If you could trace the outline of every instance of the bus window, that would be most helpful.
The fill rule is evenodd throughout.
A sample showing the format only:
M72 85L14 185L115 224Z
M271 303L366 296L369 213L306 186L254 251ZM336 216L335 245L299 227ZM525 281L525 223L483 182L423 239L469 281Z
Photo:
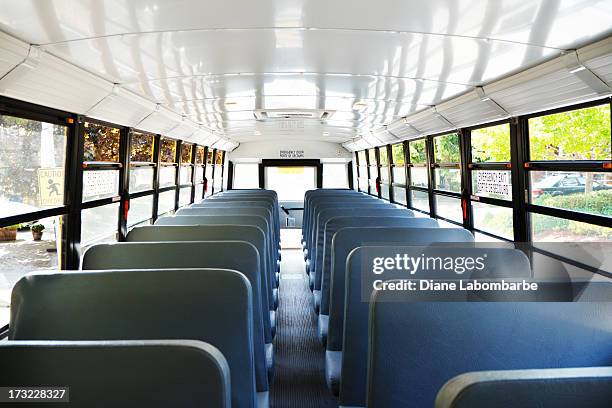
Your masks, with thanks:
M217 193L223 190L223 184L224 162L224 151L217 150L216 154L215 163L215 167L213 185L213 193Z
M335 162L322 162L323 172L323 188L348 188L348 179L347 166L344 161L339 163Z
M472 129L470 133L470 144L471 161L468 165L469 177L472 197L470 199L474 231L478 232L476 239L490 241L488 238L500 237L512 241L514 237L513 230L512 187L512 181L510 167L510 126L507 122L498 125Z
M234 169L233 188L238 189L254 189L259 188L259 163L244 163L238 162L234 164Z
M131 194L139 192L148 191L153 189L154 163L153 150L154 152L154 143L155 135L138 132L133 132L131 136L130 166L129 181L129 190Z
M377 197L379 193L377 184L379 179L379 173L378 162L376 152L376 148L372 148L367 150L368 163L369 167L368 191L368 193Z
M204 196L204 185L205 157L205 147L201 146L197 146L196 150L195 165L195 192L194 196L195 198L195 202L199 202Z
M206 184L205 197L212 195L212 188L214 180L214 149L209 148L207 152L205 171Z
M610 105L606 104L565 111L548 115L532 117L528 119L530 160L535 164L528 167L529 179L529 199L531 214L531 227L534 241L578 242L583 241L604 241L612 239L612 228L603 225L612 225L612 173L599 171L593 165L599 163L602 169L604 162L612 159L612 149ZM582 222L574 214L585 213L598 216L602 225L595 225ZM556 164L563 160L565 165L561 168ZM589 161L591 167L586 167L581 163ZM554 210L561 209L563 213Z
M176 198L174 189L173 190L165 191L159 194L158 205L158 216L168 215L174 212L175 208L175 198Z
M410 194L411 208L430 213L429 196L428 192L429 182L427 163L427 148L425 139L409 141L409 148Z
M589 160L611 160L612 141L611 136L610 105L606 104L592 107L543 116L533 117L528 120L529 128L529 140L530 160L537 161L547 161L570 160L582 161Z
M406 173L405 160L404 143L399 143L391 146L391 151L392 167L393 201L400 204L407 205L406 188Z
M127 224L128 230L138 225L146 225L150 224L152 220L153 208L153 195L144 196L130 199L129 210L127 220Z
M84 155L83 176L83 188L82 197L83 203L87 203L87 207L81 211L81 245L82 251L93 244L118 241L118 227L117 222L119 214L119 180L122 167L119 162L120 136L121 128L90 121L84 123L83 130Z
M64 203L64 191L67 133L67 127L59 125L4 115L0 115L0 212L3 217L13 216L56 207L61 207Z
M357 162L358 180L357 178L358 184L358 190L363 192L367 192L368 186L368 170L367 163L366 154L365 150L357 152L356 158Z
M316 168L304 166L284 167L267 166L265 169L265 188L277 191L279 201L288 201L303 200L306 191L316 189Z
M119 128L102 125L90 122L84 122L84 162L100 162L119 163L119 158L120 131Z
M192 181L193 171L192 156L193 144L182 143L181 146L180 169L180 186L191 185Z
M119 214L119 203L115 203L106 205L84 209L81 211L81 248L84 250L91 245L100 243L113 242L117 241L117 221Z
M165 138L161 138L160 157L160 163L161 163L159 179L159 187L162 188L176 185L176 177L177 165L176 150L177 144L176 140Z
M380 180L381 198L389 200L390 182L390 170L389 165L388 150L387 146L382 146L378 148L377 147L379 155L379 164L378 168Z
M459 138L458 134L450 134L433 138L434 146L434 161L436 166L434 170L435 189L457 193L461 192L461 176L459 166L460 161Z

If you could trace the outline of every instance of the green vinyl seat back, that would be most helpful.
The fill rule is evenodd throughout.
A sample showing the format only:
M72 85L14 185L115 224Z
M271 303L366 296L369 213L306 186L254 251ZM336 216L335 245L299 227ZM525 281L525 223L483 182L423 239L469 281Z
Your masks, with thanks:
M346 264L346 274L343 337L342 351L341 355L339 400L342 405L365 406L367 377L368 329L369 303L363 300L370 297L365 288L372 289L374 280L423 279L472 279L531 278L531 269L529 260L523 252L512 248L500 248L472 247L456 244L450 245L429 246L426 242L425 246L367 246L355 248L349 255ZM404 270L388 269L378 276L371 272L372 256L384 258L397 256L396 254L406 255L412 258L471 259L481 258L484 267L479 270L464 271L460 276L453 270L430 268L417 271L412 276ZM333 358L330 353L328 360Z
M569 408L579 407L600 408L608 408L612 399L612 367L602 367L517 370L481 371L461 374L451 379L441 388L436 397L435 408L484 408L493 406L507 408L542 407Z
M181 216L172 216L162 217L157 220L154 225L158 226L169 225L249 225L259 227L265 234L268 246L266 246L272 248L272 239L268 231L268 223L263 217L254 215L185 215ZM268 251L268 265L271 266L270 273L276 266L276 259L272 251ZM274 282L275 276L270 276L269 282L270 286Z
M265 333L260 290L259 254L253 245L244 241L184 241L182 242L124 242L112 244L99 244L91 247L83 254L82 269L87 270L157 269L192 268L210 268L231 269L239 272L248 279L250 286L252 308L253 335L252 333L257 391L268 391L268 371L266 361Z
M26 275L13 288L9 340L197 340L209 343L221 352L229 364L231 383L232 407L255 407L257 399L254 366L252 292L248 279L241 273L226 269L174 269L132 270L119 270L66 272L62 273L38 273ZM115 256L106 251L107 256ZM135 245L128 242L125 246Z
M171 241L245 241L251 243L257 250L259 254L260 268L259 291L253 291L255 297L258 293L261 299L261 308L266 343L272 343L272 333L270 324L269 313L271 305L268 303L273 299L268 280L266 257L266 242L264 233L257 226L239 225L223 225L201 226L197 225L177 226L156 226L142 226L133 228L126 237L126 242L148 242Z
M54 407L97 408L118 406L118 402L124 402L135 408L196 407L231 408L231 388L229 367L226 360L219 350L207 343L190 340L135 340L131 341L9 341L0 343L0 359L4 367L0 374L0 382L3 386L19 388L29 385L43 385L47 387L70 387L67 393L68 403L55 402L41 405ZM30 404L15 404L19 406L33 406Z

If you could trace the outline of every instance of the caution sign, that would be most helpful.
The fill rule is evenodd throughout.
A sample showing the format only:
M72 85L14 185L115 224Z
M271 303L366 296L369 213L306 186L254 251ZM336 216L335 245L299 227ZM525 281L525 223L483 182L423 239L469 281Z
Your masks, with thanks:
M38 169L39 194L40 202L40 206L61 206L64 202L64 169L60 167L61 168L42 168Z

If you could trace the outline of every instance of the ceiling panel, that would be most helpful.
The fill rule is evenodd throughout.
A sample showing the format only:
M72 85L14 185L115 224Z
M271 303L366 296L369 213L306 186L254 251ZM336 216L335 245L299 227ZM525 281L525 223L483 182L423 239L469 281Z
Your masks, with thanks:
M178 126L174 132L188 134L201 125L216 131L216 135L240 141L266 137L345 141L379 132L386 137L385 125L395 136L446 128L429 108L437 105L457 124L472 123L472 116L499 117L500 112L471 93L475 86L489 86L494 81L554 59L566 50L576 49L612 34L612 0L385 0L335 0L331 2L298 0L224 1L179 0L172 1L150 0L0 0L0 31L25 42L16 48L0 37L1 46L13 53L0 59L0 71L7 71L21 60L29 44L41 45L43 60L50 57L57 66L79 69L95 87L85 96L78 85L63 93L65 71L49 73L45 65L22 78L32 78L24 85L5 80L6 94L32 101L31 93L41 90L37 84L50 78L62 78L45 86L53 96L41 100L54 102L59 94L71 97L62 101L62 108L98 105L93 112L106 118L120 106L113 103L114 84L147 100L116 114L122 122L139 122L146 111L164 108L174 117L171 121L155 113L142 124L150 125L187 120L184 132ZM497 91L501 105L519 112L553 104L552 99L571 101L586 94L581 83L563 72L553 72L544 80ZM256 120L254 110L327 111L331 114L324 120ZM604 56L586 64L606 81L610 78L609 57ZM448 103L451 98L470 94L463 105ZM398 120L409 115L413 128ZM531 91L532 96L514 96Z
M76 0L68 2L63 0L1 0L0 28L32 43L47 43L139 32L232 28L292 27L386 31L426 32L507 40L561 48L573 48L595 40L605 31L610 32L612 17L612 3L608 0L427 0L378 0L375 7L367 0L335 0L331 2L299 0L236 0L220 1L182 0L171 1L151 0Z

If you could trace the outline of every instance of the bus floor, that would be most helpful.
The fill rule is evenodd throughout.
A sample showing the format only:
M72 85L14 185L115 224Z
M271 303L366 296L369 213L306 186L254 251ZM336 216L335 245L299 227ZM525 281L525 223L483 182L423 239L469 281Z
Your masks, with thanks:
M284 408L337 407L337 401L326 386L324 376L324 350L317 337L317 317L312 306L312 298L304 268L303 255L300 249L282 249L281 276L279 294L279 306L277 312L277 332L275 338L275 372L270 394L271 408ZM283 248L290 246L282 243ZM283 241L290 236L283 236Z

